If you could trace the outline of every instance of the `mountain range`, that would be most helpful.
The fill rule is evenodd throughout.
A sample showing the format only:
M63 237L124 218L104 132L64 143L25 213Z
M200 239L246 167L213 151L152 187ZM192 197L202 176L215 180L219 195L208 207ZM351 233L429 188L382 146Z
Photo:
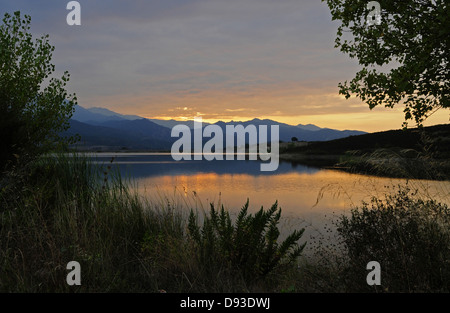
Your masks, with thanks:
M183 124L193 129L194 121L184 121L149 119L134 115L123 115L104 108L84 108L78 105L70 121L70 128L63 134L68 136L78 134L82 140L76 144L78 148L94 150L170 150L172 145L178 138L171 138L171 129L176 125ZM225 125L235 125L240 124L244 126L251 125L279 125L280 141L289 142L294 136L300 141L325 141L357 135L365 134L365 132L352 130L338 130L327 128L323 128L310 124L290 125L267 119L255 119L242 122L235 121L225 122L220 121L213 124L220 126L225 133ZM203 122L203 127L211 124Z

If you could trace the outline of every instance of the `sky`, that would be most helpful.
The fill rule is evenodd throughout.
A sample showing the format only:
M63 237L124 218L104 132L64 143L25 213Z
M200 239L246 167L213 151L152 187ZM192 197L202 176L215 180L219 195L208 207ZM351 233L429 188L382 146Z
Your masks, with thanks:
M348 129L372 132L401 128L404 117L402 106L392 109L381 107L370 110L367 104L354 97L347 99L339 95L338 83L351 80L360 68L357 62L333 47L338 23L332 20L327 4L318 0L81 0L81 25L69 26L65 20L70 11L65 8L69 0L0 0L0 13L19 11L32 17L31 30L36 38L49 33L51 44L55 46L52 63L56 66L56 76L61 76L66 69L71 74L68 91L76 93L79 105L86 108L101 107L123 114L131 114L149 118L187 120L200 115L205 122L226 121L246 121L255 118L267 118L293 125L309 124L343 130ZM441 110L428 119L424 125L449 123L449 111Z

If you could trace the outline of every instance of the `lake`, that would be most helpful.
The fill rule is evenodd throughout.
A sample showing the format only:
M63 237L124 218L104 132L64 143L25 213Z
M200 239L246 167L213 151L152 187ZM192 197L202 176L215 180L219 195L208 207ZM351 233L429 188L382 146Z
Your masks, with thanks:
M176 207L209 210L209 203L221 204L233 214L237 213L249 198L249 211L254 212L263 207L268 208L277 201L282 210L282 230L287 231L294 228L306 227L305 239L326 233L325 227L332 228L331 220L337 216L349 213L350 209L360 205L362 201L370 202L372 196L383 198L385 194L396 192L395 186L408 184L413 190L418 189L421 196L448 203L450 198L450 182L419 180L396 179L354 174L332 169L322 169L284 162L280 162L278 170L271 172L260 172L260 161L224 161L174 161L169 153L97 153L93 156L97 162L109 164L112 157L114 157L113 164L118 167L122 176L133 180L132 187L155 204L169 202Z

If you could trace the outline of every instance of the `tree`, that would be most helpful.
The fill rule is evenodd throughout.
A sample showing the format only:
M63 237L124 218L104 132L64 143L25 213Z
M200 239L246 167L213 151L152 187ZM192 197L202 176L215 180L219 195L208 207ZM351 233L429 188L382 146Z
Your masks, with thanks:
M291 140L293 142L298 142L298 138L296 137L292 137Z
M16 12L12 15L6 13L0 28L0 129L1 133L0 146L0 170L4 170L8 166L29 161L38 155L68 142L58 135L69 127L68 119L72 116L76 102L76 95L68 94L65 89L70 76L66 71L60 79L50 78L56 67L50 63L54 49L49 42L49 34L35 40L30 32L31 17L26 14L22 20L20 12Z
M414 119L417 125L421 126L423 121L437 110L443 108L449 108L450 80L449 66L450 50L450 7L447 0L378 0L381 9L378 15L381 19L381 23L369 25L367 18L372 16L373 8L368 1L338 0L321 0L327 2L333 20L338 20L342 23L337 29L336 47L353 58L357 58L363 67L350 82L339 83L340 93L349 99L351 92L367 103L371 109L379 105L392 108L397 104L404 104L405 128L408 121Z

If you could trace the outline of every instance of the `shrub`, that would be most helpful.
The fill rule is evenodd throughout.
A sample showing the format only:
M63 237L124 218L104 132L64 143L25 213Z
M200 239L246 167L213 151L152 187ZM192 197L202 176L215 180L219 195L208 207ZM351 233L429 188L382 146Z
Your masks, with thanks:
M369 290L365 282L365 266L370 261L378 261L381 266L382 287L384 291L401 292L426 291L450 291L450 211L447 205L438 203L434 200L423 200L419 198L407 187L402 187L396 194L389 196L383 201L379 199L373 198L371 204L363 203L362 207L351 210L350 216L342 216L338 223L338 231L346 248L349 264L347 276L349 280L348 285L357 290Z
M287 237L282 243L278 243L280 232L277 227L281 214L281 209L277 209L277 201L267 212L262 208L254 215L248 213L248 200L240 211L233 226L229 212L222 207L218 212L212 203L208 217L205 214L202 228L198 225L197 216L191 211L189 218L188 231L195 244L199 261L211 275L214 271L222 271L233 272L242 277L248 286L254 284L261 278L273 271L281 268L286 265L292 264L300 255L306 244L299 245L297 242L302 236L304 229L296 230Z

